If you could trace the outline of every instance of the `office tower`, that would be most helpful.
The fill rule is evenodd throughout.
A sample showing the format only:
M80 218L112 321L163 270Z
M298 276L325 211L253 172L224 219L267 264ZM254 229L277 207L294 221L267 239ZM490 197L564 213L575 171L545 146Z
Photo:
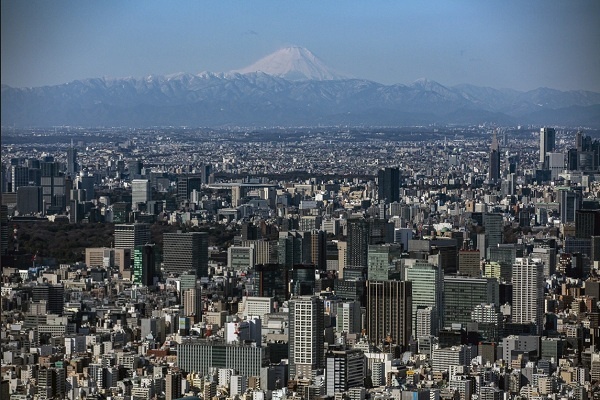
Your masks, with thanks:
M353 349L349 350L336 350L328 351L326 357L326 372L325 376L326 386L326 395L333 396L337 393L347 392L351 387L364 387L365 365L365 357L363 351L359 349Z
M370 236L369 221L362 219L349 219L347 222L347 245L346 266L357 267L366 267L368 264L368 247L370 240Z
M227 251L227 266L236 270L245 270L249 269L254 268L255 262L255 253L253 247L230 246Z
M182 397L182 374L170 371L165 378L165 400L174 400Z
M311 238L312 234L309 232L288 231L284 232L280 232L279 237L277 250L278 254L278 263L290 268L294 265L301 264L310 264L312 261L312 255L311 246L312 242Z
M202 316L202 300L201 289L197 287L193 288L187 289L183 292L183 300L184 316L188 317L195 323L201 322Z
M0 206L0 255L5 255L8 251L8 206L2 203Z
M337 309L336 328L337 332L344 332L352 334L361 332L362 326L361 320L362 316L361 309L361 305L359 301L345 301L339 305Z
M487 256L489 248L496 247L503 242L503 234L504 226L502 214L496 213L486 213L482 215L483 221L483 225L485 230L485 252ZM484 249L480 248L480 251Z
M67 158L66 167L67 167L66 171L69 176L75 176L78 171L77 158L77 149L73 147L72 143L71 145L67 150Z
M576 210L575 217L575 225L576 233L575 237L579 239L588 239L593 236L600 236L600 210L583 210L579 209L581 210Z
M190 175L188 176L179 176L177 179L177 199L179 202L191 199L190 198L190 193L194 190L200 192L202 184L202 176Z
M488 177L490 182L498 182L500 179L500 153L499 146L495 130L494 130L492 142L490 149L489 160L489 168Z
M16 193L18 188L24 186L29 186L29 169L24 166L11 166L11 190Z
M142 173L143 163L139 160L135 159L137 160L132 160L128 162L128 166L129 178L132 179L137 179Z
M260 264L255 266L254 291L253 295L263 297L274 297L278 302L282 302L288 299L289 281L289 269L279 264Z
M250 344L242 343L230 344L218 339L214 340L207 340L199 339L186 341L177 346L177 366L187 373L195 372L201 375L208 375L215 367L235 370L241 375L247 377L260 377L261 367L267 360L266 347L258 347L254 343Z
M320 373L324 366L324 305L322 300L317 297L301 297L290 300L289 305L289 373L290 379L296 379L300 377L312 378Z
M291 295L300 296L307 296L313 295L315 291L316 275L316 266L309 264L297 264L292 267L290 277L291 278L290 285Z
M444 320L444 326L449 327L453 324L462 324L463 326L472 321L472 313L475 307L483 303L488 304L499 304L499 285L497 280L492 278L476 278L446 275L444 278L444 293L443 298Z
M463 275L474 277L481 277L481 269L480 265L481 261L480 252L479 250L460 250L458 255L459 273Z
M145 205L146 203L152 199L152 195L150 181L146 179L133 179L132 182L132 208L135 210L139 209L138 205L141 203Z
M311 254L310 259L311 264L315 265L319 271L324 271L327 269L327 260L326 262L327 251L326 247L327 243L327 236L325 232L321 230L313 230L310 237L311 245L310 250Z
M36 389L37 387L37 394L41 399L64 398L66 393L66 368L46 367L42 367L38 372Z
M558 179L560 174L565 168L565 156L563 153L551 152L546 154L546 163L547 167L550 171L550 179L553 181Z
M128 249L132 257L134 255L134 251L136 246L144 245L150 242L150 228L148 224L137 223L135 224L117 224L114 228L114 247L117 249Z
M17 209L20 215L35 214L43 212L43 203L42 188L38 186L20 186L17 190Z
M245 222L242 225L241 229L241 233L242 241L251 240L256 240L260 239L260 232L259 227L251 223Z
M412 307L411 314L413 319L412 328L412 334L416 337L417 324L416 317L418 309L432 307L436 317L430 335L437 335L437 330L443 326L443 309L442 305L443 297L443 271L439 267L422 260L406 260L405 279L412 283Z
M370 341L381 347L382 351L391 351L391 346L395 345L404 349L407 348L411 336L412 328L412 282L394 281L367 281L367 334Z
M434 328L438 326L437 316L437 312L436 307L431 307L421 308L417 309L416 314L413 318L416 323L413 324L413 328L416 332L412 337L419 339L424 337L428 337L435 336L431 334L436 330Z
M174 273L181 274L191 270L195 271L197 277L208 277L208 233L204 232L191 232L189 233L165 233L163 236L163 257L164 269L166 273Z
M560 215L561 223L574 223L576 220L576 214L577 210L581 209L582 203L582 196L581 191L577 190L565 189L560 189L559 191L560 195L559 199L560 205Z
M524 258L517 258L513 268L512 278L513 288L512 319L512 323L527 324L531 323L535 325L538 335L542 333L544 322L544 292L543 265L538 259Z
M137 245L134 249L134 272L133 279L134 283L149 287L154 285L154 278L157 274L156 267L156 250L154 244Z
M386 168L378 171L378 197L379 201L384 201L387 203L399 202L400 198L400 194L399 190L400 184L400 176L398 168Z
M389 273L395 259L400 259L401 255L401 246L393 244L382 244L378 245L368 245L368 259L367 263L368 270L367 275L369 280L385 280L389 279Z
M99 266L108 269L113 267L117 267L121 273L130 268L132 256L129 249L105 248L86 248L86 253L85 262L88 267L97 267Z
M50 211L57 213L61 212L66 208L65 177L61 170L61 164L53 161L44 161L40 163L41 173L41 183L43 195L43 199L45 211Z
M546 154L550 152L555 152L555 136L556 136L554 128L540 128L540 155L539 162L545 165L546 159Z
M86 195L80 201L91 201L95 199L95 177L92 175L84 175L78 177L77 185L77 189L83 190Z
M64 288L62 284L50 285L52 284L39 284L34 286L32 292L32 300L35 302L46 301L48 313L62 315L64 307Z

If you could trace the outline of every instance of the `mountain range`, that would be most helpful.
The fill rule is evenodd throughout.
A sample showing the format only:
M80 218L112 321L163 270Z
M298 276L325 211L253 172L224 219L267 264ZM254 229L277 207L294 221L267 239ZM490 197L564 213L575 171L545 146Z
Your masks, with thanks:
M101 78L78 80L59 85L30 88L1 87L2 126L43 127L66 125L77 126L120 126L137 127L160 126L282 126L351 125L390 126L438 123L467 125L487 122L508 125L525 124L600 127L600 93L588 91L565 91L543 88L525 92L468 85L445 86L434 81L422 79L409 84L386 85L363 79L351 78L332 69L306 49L293 47L280 50L243 69L224 73L180 74L117 79Z

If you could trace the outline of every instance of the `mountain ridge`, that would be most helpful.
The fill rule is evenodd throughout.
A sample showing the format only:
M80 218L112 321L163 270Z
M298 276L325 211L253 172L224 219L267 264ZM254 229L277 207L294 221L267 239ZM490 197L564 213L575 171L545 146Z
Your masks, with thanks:
M192 74L182 72L168 75L150 75L139 78L93 78L73 81L59 85L28 88L15 88L2 84L1 89L2 126L44 126L67 125L92 126L215 126L257 124L265 126L276 125L308 125L328 121L333 124L362 124L393 125L415 123L450 123L473 124L495 121L519 124L544 124L548 123L600 127L600 93L588 91L563 91L547 88L540 88L528 91L483 87L467 84L447 86L432 80L420 79L410 84L387 85L364 79L339 77L328 74L328 67L318 64L319 71L299 67L299 72L317 74L317 79L291 79L284 77L298 65L293 63L277 70L274 76L263 71L255 72L232 71L223 73L203 72ZM312 59L313 53L293 54L291 60Z

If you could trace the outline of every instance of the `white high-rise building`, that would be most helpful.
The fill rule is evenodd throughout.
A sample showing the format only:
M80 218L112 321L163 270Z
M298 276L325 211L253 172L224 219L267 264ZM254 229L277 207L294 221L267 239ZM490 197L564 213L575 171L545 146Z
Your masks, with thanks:
M432 311L434 315L432 319L434 323L430 327L431 331L429 334L436 336L439 328L443 326L442 304L443 298L443 288L444 280L443 273L439 267L422 260L410 259L406 259L405 279L412 282L412 314L413 318L412 331L413 337L417 338L418 320L417 322L418 309L432 307Z
M293 299L289 303L289 375L291 380L301 376L307 378L311 378L316 375L317 371L322 371L324 367L324 303L320 298L304 296Z
M149 243L151 238L149 225L142 223L136 223L134 224L117 224L114 228L114 248L119 249L129 249L131 254L133 256L135 247Z
M146 203L151 200L151 185L149 180L145 179L133 179L132 182L132 209L137 210L139 203Z
M539 259L525 258L517 258L512 271L513 296L512 315L512 322L523 324L532 323L536 325L538 335L542 333L544 322L544 289L543 264Z
M337 309L336 328L338 332L355 333L360 333L362 328L361 324L362 320L360 302L356 301L348 301L340 304Z

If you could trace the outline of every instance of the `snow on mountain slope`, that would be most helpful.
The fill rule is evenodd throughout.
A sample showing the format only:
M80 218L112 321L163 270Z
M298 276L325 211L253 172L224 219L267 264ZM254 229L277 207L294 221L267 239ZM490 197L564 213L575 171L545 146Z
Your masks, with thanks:
M283 48L259 60L253 64L244 68L232 71L243 74L258 72L263 72L269 75L280 77L293 81L306 80L331 80L348 79L349 77L339 73L325 65L325 63L308 50L304 48L295 46Z

